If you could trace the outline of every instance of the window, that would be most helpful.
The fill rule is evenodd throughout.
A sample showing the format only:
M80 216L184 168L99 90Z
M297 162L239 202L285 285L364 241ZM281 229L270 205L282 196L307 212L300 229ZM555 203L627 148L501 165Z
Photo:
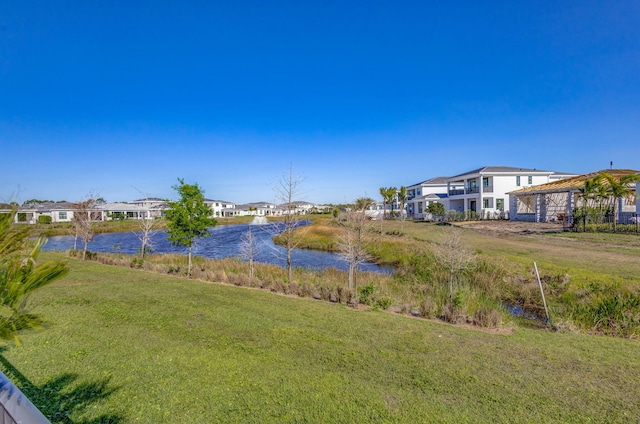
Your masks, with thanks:
M490 205L489 198L483 198L483 209L489 209L490 207Z
M504 211L504 200L503 198L500 198L496 199L496 209L501 210L499 211Z
M67 218L67 212L65 211L60 211L58 215L60 220L66 220Z
M418 213L423 213L423 206L422 202L418 202Z
M487 177L483 177L482 182L483 180L483 187L488 187L489 185L489 178Z
M528 184L532 184L532 176L528 176Z
M520 176L516 176L516 186L520 186L521 184Z

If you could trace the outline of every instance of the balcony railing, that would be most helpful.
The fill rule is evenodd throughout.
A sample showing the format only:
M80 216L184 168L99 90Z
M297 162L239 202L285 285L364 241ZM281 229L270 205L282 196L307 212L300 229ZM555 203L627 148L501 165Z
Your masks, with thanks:
M449 192L449 196L461 195L465 194L465 190L463 189L450 189Z

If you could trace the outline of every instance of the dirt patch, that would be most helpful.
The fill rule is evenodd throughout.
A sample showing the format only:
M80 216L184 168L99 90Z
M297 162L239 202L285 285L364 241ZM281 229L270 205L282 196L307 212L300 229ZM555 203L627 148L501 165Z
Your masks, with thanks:
M558 233L563 231L563 227L561 223L540 223L500 220L488 220L484 221L457 222L454 225L466 228L470 228L481 232L494 233L519 234L533 234Z

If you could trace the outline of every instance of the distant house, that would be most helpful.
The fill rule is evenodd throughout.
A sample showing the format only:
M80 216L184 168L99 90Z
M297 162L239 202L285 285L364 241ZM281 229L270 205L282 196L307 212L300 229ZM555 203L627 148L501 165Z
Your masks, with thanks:
M67 202L46 202L26 207L19 207L14 218L16 223L36 224L41 216L51 217L51 223L69 222L73 220L75 206L71 203Z
M165 216L166 212L169 208L167 200L153 197L147 197L149 198L138 199L130 202L130 204L139 206L148 209L151 217L154 218L160 218Z
M103 216L102 220L128 220L132 219L136 220L145 219L153 219L152 212L150 208L138 204L117 202L118 203L108 203L97 206L96 209L100 210Z
M228 210L236 208L236 204L228 201L220 200L204 199L205 204L207 204L212 210L212 217L219 217L228 216L225 214ZM232 214L229 216L233 216Z
M470 171L448 178L448 190L449 209L461 212L469 211L484 215L501 213L509 210L510 201L509 193L516 190L567 178L576 174L564 173L533 169L498 166L487 166Z
M290 203L285 203L278 205L277 209L279 209L282 214L287 214L291 213L304 215L311 212L315 207L316 205L312 203L304 201L294 201Z
M556 181L515 190L509 193L511 197L510 208L510 217L514 220L537 222L549 222L565 220L573 223L573 209L581 205L580 190L585 185L585 181L593 178L602 172L606 172L618 179L624 175L635 174L640 174L638 170L604 170L576 176ZM629 222L634 213L640 214L639 202L637 200L639 184L635 183L636 196L631 199L620 199L616 209L618 213L617 222Z

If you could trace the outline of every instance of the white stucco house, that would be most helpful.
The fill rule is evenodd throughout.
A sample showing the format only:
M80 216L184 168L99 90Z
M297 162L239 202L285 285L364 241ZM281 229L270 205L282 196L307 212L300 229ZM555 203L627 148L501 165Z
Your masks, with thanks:
M461 212L474 212L483 216L489 216L509 212L510 198L509 193L519 189L560 180L576 175L574 174L534 169L499 166L486 166L448 178L448 191L449 209Z
M232 202L222 200L218 200L208 199L204 198L204 203L208 205L212 210L212 217L237 216L233 214L235 207L236 209L236 204Z
M162 199L153 197L146 197L148 198L138 199L129 203L132 205L136 205L148 209L151 217L154 218L160 218L165 216L166 212L169 208L168 204L166 199Z
M16 223L36 224L41 216L47 216L51 218L51 222L54 223L68 222L72 221L74 214L74 204L67 202L47 202L25 207L19 207L15 216L14 219Z
M108 203L96 206L96 209L102 212L102 220L128 220L132 219L136 220L143 219L152 219L154 218L149 207L142 206L138 204L118 202L114 203Z
M448 189L448 177L440 176L411 185L407 187L407 201L406 210L408 218L417 219L424 219L427 215L427 209L430 204L436 202L443 203L445 210L449 210Z

